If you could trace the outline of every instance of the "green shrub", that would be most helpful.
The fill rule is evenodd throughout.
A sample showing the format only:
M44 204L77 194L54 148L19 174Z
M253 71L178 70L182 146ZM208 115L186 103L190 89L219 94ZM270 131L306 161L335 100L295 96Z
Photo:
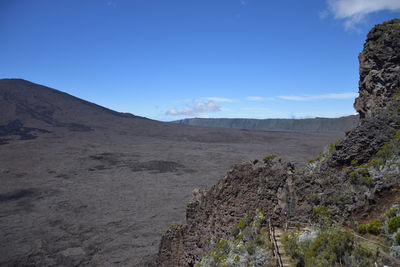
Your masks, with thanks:
M335 140L335 142L330 144L329 147L329 152L331 153L336 150L336 145L343 141L343 139L341 138L337 138L339 139Z
M297 260L299 266L311 267L346 266L372 266L375 259L373 254L368 250L356 244L351 233L342 229L339 227L334 226L321 231L320 231L315 239L308 239L300 242L297 234L291 233L284 235L283 240L284 247L288 254L289 254Z
M266 155L263 159L263 160L265 163L276 158L278 156L271 154L270 155Z
M368 185L372 185L372 183L374 179L372 177L368 176L363 176L361 179L362 184Z
M365 234L369 231L367 229L367 225L365 224L359 224L357 228L357 231L361 234Z
M235 235L234 236L234 240L239 241L243 239L243 233L239 233Z
M256 239L255 243L257 246L261 246L265 245L264 237L262 235L258 235Z
M365 267L369 266L373 267L377 266L375 264L377 256L379 255L378 252L373 253L370 249L366 248L359 244L355 244L352 255L353 255L354 259L349 266L361 266Z
M250 220L248 217L243 217L245 218L240 219L237 224L233 227L232 231L232 235L237 239L238 239L241 231L242 230L249 224Z
M381 157L385 159L389 158L393 153L393 146L392 144L388 142L383 144L380 149L376 154L379 157Z
M348 176L352 182L356 182L358 179L358 173L355 171L351 171L353 172L348 173Z
M326 154L320 152L317 157L307 160L307 161L309 164L314 163L322 162L325 159L326 155Z
M397 217L394 217L388 220L387 224L388 226L388 231L389 233L393 233L397 231L397 230L400 226L400 216L395 216Z
M400 244L400 232L396 233L395 237L397 244Z
M331 229L320 233L314 241L310 245L305 251L304 256L304 260L305 266L336 266L340 264L341 260L347 252L351 250L353 243L351 236L348 232L337 229Z
M397 130L394 139L393 137L393 141L398 142L400 142L400 130Z
M310 200L314 203L317 204L318 204L319 200L318 194L314 193L313 193L309 195Z
M359 224L357 228L357 229L360 234L364 234L368 233L376 235L380 234L381 230L381 222L377 219L371 221L366 224Z
M327 225L331 225L332 223L331 218L330 220L332 213L331 215L331 211L328 207L322 206L318 207L313 208L312 215L314 221L322 225L323 226Z
M373 184L373 180L374 180L370 175L368 171L367 164L363 165L355 166L355 170L350 172L347 174L350 179L351 182L357 184L363 184L369 186Z
M218 241L215 248L211 250L211 255L213 255L214 262L220 265L217 266L219 266L226 261L228 253L229 247L228 241L226 240L216 240Z
M377 219L370 221L367 225L367 231L372 234L378 235L379 234L381 230L381 226L382 226L380 221Z
M248 225L249 219L248 217L245 217L240 220L239 221L237 225L238 228L242 230L243 229Z
M244 218L238 221L232 232L236 232L236 236L225 240L216 237L212 239L215 242L209 242L211 245L211 250L201 259L200 266L218 267L240 266L237 264L244 264L244 266L255 266L254 263L259 259L254 255L256 251L261 250L267 255L268 249L267 245L265 243L267 233L266 229L262 229L265 218L264 214L259 210L257 209L255 214L252 212L247 212Z
M344 205L350 203L350 200L345 196L347 195L340 195L336 197L336 203L340 205Z
M286 252L293 256L297 255L298 246L297 239L297 234L293 232L288 232L284 234L282 240L283 245Z
M335 149L335 144L331 143L329 146L329 152L333 152Z
M391 208L390 210L386 212L386 216L389 218L395 217L397 213L397 210L395 208Z
M249 254L249 255L253 255L255 252L255 246L254 242L249 241L246 247L246 249Z
M381 159L373 159L369 161L366 165L367 167L371 167L378 166L383 164L383 160Z

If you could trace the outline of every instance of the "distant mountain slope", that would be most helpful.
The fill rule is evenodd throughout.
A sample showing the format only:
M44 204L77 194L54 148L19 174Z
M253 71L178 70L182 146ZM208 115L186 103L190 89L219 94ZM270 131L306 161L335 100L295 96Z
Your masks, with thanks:
M197 126L213 127L232 128L255 130L282 131L320 131L318 132L337 131L342 132L347 131L355 127L358 123L359 118L358 115L353 115L337 118L323 118L301 119L240 119L220 118L216 119L204 118L194 118L179 120L174 123Z
M133 118L137 116L130 114L117 112L87 101L78 98L52 88L37 84L21 79L0 79L0 123L6 123L13 120L18 119L25 122L39 121L48 125L56 126L61 121L87 122L89 118L98 117L102 115L110 115L124 118L129 117Z

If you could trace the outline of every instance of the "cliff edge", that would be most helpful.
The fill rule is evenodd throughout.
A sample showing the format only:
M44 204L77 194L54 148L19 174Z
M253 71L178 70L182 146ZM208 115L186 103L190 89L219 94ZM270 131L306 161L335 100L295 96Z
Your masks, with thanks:
M396 19L375 26L368 35L363 51L360 55L360 72L359 95L355 103L355 109L360 113L360 123L356 128L347 133L346 137L332 144L323 151L318 158L309 161L306 167L297 170L291 163L284 162L278 156L270 155L261 160L255 160L233 166L222 180L208 190L193 190L193 199L187 205L186 224L171 227L162 237L156 266L194 266L202 262L202 258L220 243L209 240L228 239L234 227L246 216L262 213L278 226L292 220L307 223L314 219L317 211L329 211L334 222L354 228L358 224L381 214L400 197L400 20Z

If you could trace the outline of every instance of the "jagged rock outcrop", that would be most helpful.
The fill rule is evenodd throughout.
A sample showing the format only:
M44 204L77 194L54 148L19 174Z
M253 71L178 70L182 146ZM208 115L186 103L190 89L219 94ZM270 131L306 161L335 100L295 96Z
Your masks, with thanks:
M187 226L173 227L162 237L159 261L159 266L193 266L201 260L201 256L210 248L209 240L214 237L219 238L225 238L230 235L232 226L249 212L258 209L263 213L273 217L276 221L280 221L290 208L287 202L295 202L295 194L290 186L293 166L287 163L281 163L277 158L269 160L265 163L247 163L235 165L227 174L225 178L221 180L208 191L194 191L194 196L187 206L186 217Z
M400 20L396 19L376 26L369 32L363 51L359 56L359 68L360 74L359 89L359 96L356 100L354 106L359 113L361 118L370 117L374 116L374 111L385 106L390 102L389 99L395 94L400 93Z
M282 163L279 159L272 156L265 158L264 162L251 162L235 165L226 176L208 191L195 191L193 199L187 206L186 225L173 227L162 237L158 258L158 266L195 266L211 247L209 240L213 238L227 238L233 226L247 213L253 213L258 209L272 219L275 224L282 224L286 219L306 222L312 219L315 208L322 207L329 211L337 222L362 220L374 212L378 213L400 195L400 91L399 87L400 77L400 20L392 20L377 26L371 30L360 57L360 76L359 95L354 106L360 115L361 121L358 127L348 132L345 138L334 143L316 159L310 161L306 168L296 169L290 163Z
M385 142L386 142L395 136L396 130L400 128L400 123L397 109L395 108L399 106L399 101L395 99L392 99L387 109L381 109L374 117L362 119L362 127L358 127L348 132L346 138L335 145L332 155L329 159L329 165L332 167L349 166L353 160L360 164L365 163L371 159Z
M399 129L398 108L399 107L398 98L400 95L400 19L395 19L381 24L377 25L369 32L362 52L359 56L359 69L360 73L359 90L359 96L355 99L354 107L359 114L362 127L358 127L349 132L346 139L338 145L330 160L330 165L335 166L348 165L355 160L361 163L369 159L378 151L382 144L386 142L395 135L396 129Z

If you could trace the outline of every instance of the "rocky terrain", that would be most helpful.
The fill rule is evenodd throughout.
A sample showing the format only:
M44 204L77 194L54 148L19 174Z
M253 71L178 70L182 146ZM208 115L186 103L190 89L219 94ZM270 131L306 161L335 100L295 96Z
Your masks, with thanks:
M190 200L193 188L207 188L214 184L233 163L263 157L267 154L280 154L285 159L304 166L306 159L316 156L320 149L345 133L338 133L245 131L234 129L221 129L189 126L159 122L129 114L116 112L50 88L19 79L1 79L0 84L0 180L0 266L144 266L156 255L162 233L172 224L184 223L186 202Z
M359 118L355 115L348 116L337 118L323 118L301 119L240 119L218 118L193 118L180 120L174 122L180 124L189 125L211 127L233 128L240 129L257 130L280 131L313 131L324 132L335 131L344 132L353 129L358 123Z
M396 23L391 25L385 24L378 25L369 32L367 42L365 43L363 52L359 55L360 69L359 67L360 75L359 87L360 89L359 96L356 100L354 107L358 111L361 118L373 117L377 111L391 103L390 98L397 92L399 87L400 73L399 59L400 51L400 39L396 38L398 27Z
M299 247L293 252L299 266L372 266L373 262L397 267L395 258L400 256L400 233L397 240L393 236L400 231L400 219L396 208L391 209L400 196L400 24L400 20L392 20L376 26L369 33L362 52L359 57L360 70L359 96L356 100L355 108L360 114L360 124L343 138L331 144L316 158L309 161L305 167L297 167L274 155L250 162L234 165L227 173L225 177L208 190L195 190L186 210L186 224L173 226L163 235L158 256L158 266L246 266L239 264L249 252L249 247L246 248L248 253L232 256L239 263L225 263L232 258L228 254L220 254L221 250L231 253L227 244L232 244L231 238L235 228L241 226L243 218L260 213L271 219L275 225L282 227L288 221L307 223L319 221L326 228L327 221L349 229L361 228L362 223L375 219L377 223L367 224L370 232L375 234L386 233L386 245L390 250L379 253L360 247L343 230L322 230L306 243L311 245L314 240L319 240L319 245L307 249L309 258L304 258ZM338 240L343 240L332 244L335 254L331 254L326 250L317 250ZM236 234L234 238L239 248L243 239ZM269 258L263 264L274 264L274 258ZM257 253L252 244L252 254ZM338 249L348 243L348 248ZM259 252L264 259L266 254ZM385 226L379 227L383 221Z

